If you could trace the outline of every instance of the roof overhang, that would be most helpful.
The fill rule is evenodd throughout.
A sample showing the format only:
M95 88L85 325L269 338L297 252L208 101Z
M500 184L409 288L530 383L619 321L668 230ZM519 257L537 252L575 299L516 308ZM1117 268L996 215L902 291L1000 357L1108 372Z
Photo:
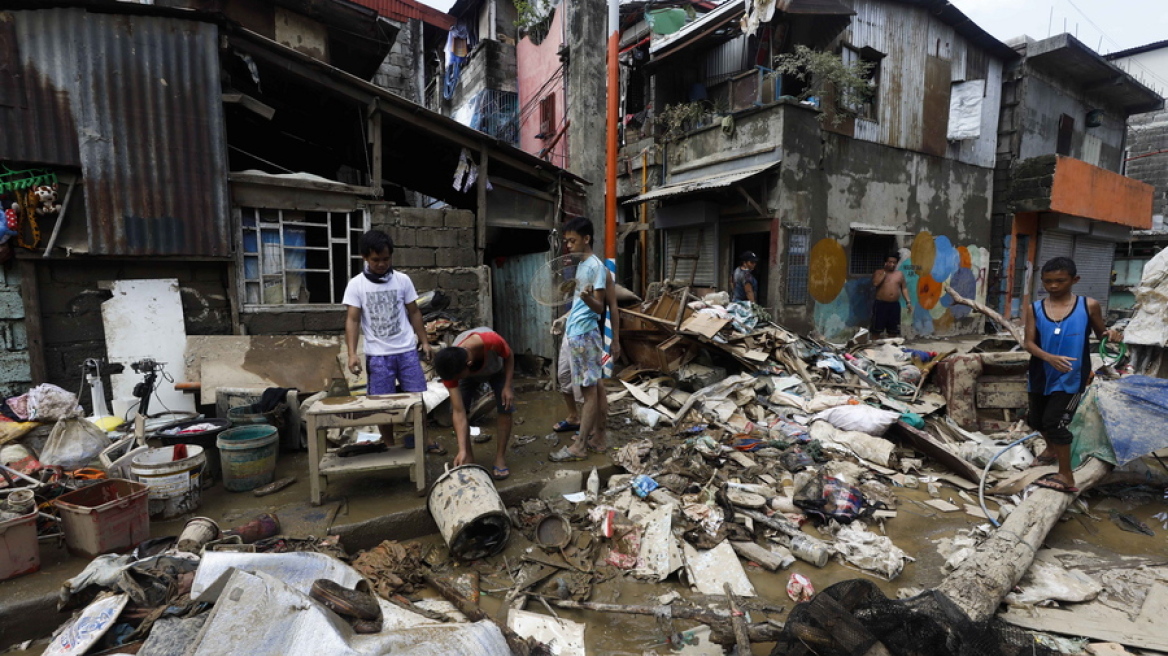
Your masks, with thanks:
M1158 110L1164 108L1164 98L1069 34L1064 33L1039 41L1029 42L1026 47L1026 63L1040 71L1075 84L1087 92L1103 96L1122 109L1129 115Z
M729 187L772 169L778 166L778 160L730 172L711 175L680 183L662 186L628 200L624 204L632 204L672 197L676 197Z

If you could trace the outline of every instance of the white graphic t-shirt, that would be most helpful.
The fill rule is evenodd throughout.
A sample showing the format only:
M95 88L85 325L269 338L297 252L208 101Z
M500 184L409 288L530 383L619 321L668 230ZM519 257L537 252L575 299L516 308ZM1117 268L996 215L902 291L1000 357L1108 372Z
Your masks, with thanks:
M417 348L417 338L409 321L405 306L418 298L412 281L406 274L395 271L386 283L373 283L360 273L349 281L343 297L343 305L361 308L361 327L365 340L365 354L369 356L393 355L408 352Z

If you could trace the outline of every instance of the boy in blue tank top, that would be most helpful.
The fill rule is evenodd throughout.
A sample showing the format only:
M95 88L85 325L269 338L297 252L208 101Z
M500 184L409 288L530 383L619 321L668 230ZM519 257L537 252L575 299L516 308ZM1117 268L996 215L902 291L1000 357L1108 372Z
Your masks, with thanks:
M1045 476L1035 481L1035 485L1070 493L1077 493L1071 466L1071 445L1073 437L1068 427L1092 375L1089 346L1089 330L1099 339L1106 335L1112 342L1122 339L1116 331L1106 330L1100 305L1095 299L1075 295L1071 289L1079 280L1075 261L1065 257L1056 257L1045 263L1041 270L1041 281L1049 297L1034 302L1025 308L1025 350L1031 354L1028 376L1029 408L1027 421L1032 428L1040 432L1046 442L1046 450L1037 458L1036 465L1058 465L1058 473Z

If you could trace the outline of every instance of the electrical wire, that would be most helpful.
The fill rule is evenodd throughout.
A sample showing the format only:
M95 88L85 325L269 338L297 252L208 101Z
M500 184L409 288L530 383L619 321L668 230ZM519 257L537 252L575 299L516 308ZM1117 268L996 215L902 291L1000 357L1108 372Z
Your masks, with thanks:
M979 488L978 492L979 504L984 515L996 529L1002 524L991 516L985 504L984 493L986 479L991 468L995 461L1002 455L1012 448L1040 434L1036 431L1025 436L1011 443L996 453L989 461L985 467L979 480Z

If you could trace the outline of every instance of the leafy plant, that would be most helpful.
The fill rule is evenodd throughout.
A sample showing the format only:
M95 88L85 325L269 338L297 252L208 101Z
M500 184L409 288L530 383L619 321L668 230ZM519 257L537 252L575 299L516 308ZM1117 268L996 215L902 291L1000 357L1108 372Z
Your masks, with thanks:
M780 54L774 60L774 75L789 75L805 83L805 90L797 97L802 101L814 96L822 98L827 91L834 95L837 111L833 113L833 124L838 123L843 113L854 114L856 108L870 100L874 91L871 81L871 74L874 66L872 62L858 61L851 64L845 63L840 55L828 52L814 50L803 45L796 45L793 52Z
M517 17L515 24L521 34L526 34L535 45L539 45L548 33L554 13L554 8L547 6L548 0L512 0L517 11Z
M709 117L713 115L713 109L708 103L701 101L678 103L666 106L666 108L656 116L655 120L661 129L660 137L665 141L673 141L681 138L688 132L698 127Z

